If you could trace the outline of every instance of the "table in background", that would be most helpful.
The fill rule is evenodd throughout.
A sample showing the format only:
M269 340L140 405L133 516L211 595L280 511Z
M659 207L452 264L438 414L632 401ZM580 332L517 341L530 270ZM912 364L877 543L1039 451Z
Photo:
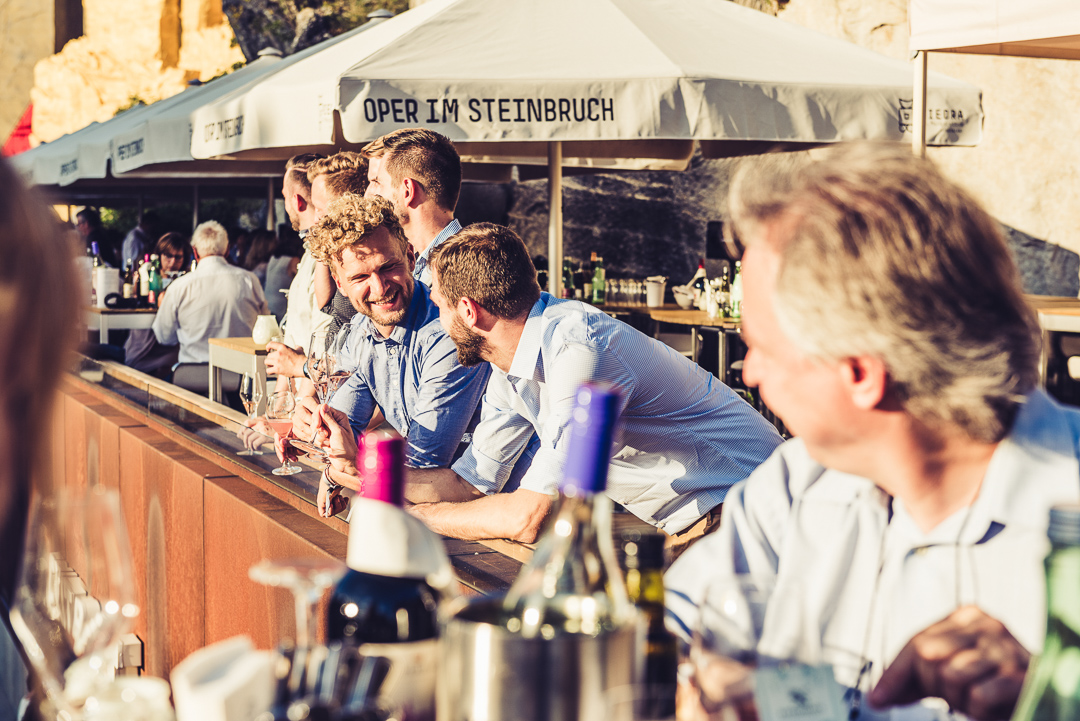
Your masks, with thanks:
M1057 332L1080 333L1080 298L1027 295L1025 297L1031 307L1036 311L1042 336L1039 366L1040 383L1045 387L1050 357L1050 333Z
M86 322L88 330L99 329L99 342L106 345L109 341L109 330L151 329L156 315L156 309L151 308L135 309L114 309L90 307L86 309Z
M261 397L256 410L256 416L265 414L267 398L267 378L265 360L267 353L265 345L258 345L249 336L232 338L209 338L209 399L219 403L223 403L222 380L222 371L226 370L241 374L250 374Z

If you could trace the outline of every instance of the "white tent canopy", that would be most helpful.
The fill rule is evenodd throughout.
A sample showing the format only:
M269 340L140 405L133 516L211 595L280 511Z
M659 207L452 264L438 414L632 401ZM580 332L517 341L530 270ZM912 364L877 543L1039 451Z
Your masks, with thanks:
M1080 59L1080 4L1073 0L911 0L909 8L911 50L922 50L1071 59Z

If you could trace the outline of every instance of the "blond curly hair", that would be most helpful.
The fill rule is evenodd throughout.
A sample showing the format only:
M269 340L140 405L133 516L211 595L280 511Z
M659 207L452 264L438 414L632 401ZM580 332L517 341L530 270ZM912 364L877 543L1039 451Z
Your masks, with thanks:
M407 254L409 245L391 202L381 197L366 198L350 192L329 203L325 217L310 228L306 241L312 256L321 263L328 264L333 260L342 261L342 253L345 249L364 244L364 239L380 226L385 227L403 254Z

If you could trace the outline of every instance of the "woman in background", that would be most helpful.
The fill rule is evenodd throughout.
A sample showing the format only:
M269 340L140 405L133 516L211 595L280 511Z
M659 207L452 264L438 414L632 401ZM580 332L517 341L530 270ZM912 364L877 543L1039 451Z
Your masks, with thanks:
M50 417L55 408L56 394L62 372L68 367L75 344L81 292L84 287L76 278L72 250L56 217L35 193L26 189L6 161L0 160L0 254L5 259L0 268L0 370L5 380L0 388L0 584L0 682L0 719L16 719L16 706L27 691L25 666L11 630L8 617L24 541L31 492L47 493L61 480L49 476Z
M267 275L268 262L277 246L277 236L271 231L262 230L255 233L252 237L251 243L242 266L251 271L258 277L265 290Z

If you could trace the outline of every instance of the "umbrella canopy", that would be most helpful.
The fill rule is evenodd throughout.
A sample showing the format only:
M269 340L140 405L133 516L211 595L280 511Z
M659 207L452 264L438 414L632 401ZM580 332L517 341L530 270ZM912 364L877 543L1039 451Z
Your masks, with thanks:
M1080 5L1071 0L911 0L909 10L911 50L924 50L1066 59L1080 59Z

